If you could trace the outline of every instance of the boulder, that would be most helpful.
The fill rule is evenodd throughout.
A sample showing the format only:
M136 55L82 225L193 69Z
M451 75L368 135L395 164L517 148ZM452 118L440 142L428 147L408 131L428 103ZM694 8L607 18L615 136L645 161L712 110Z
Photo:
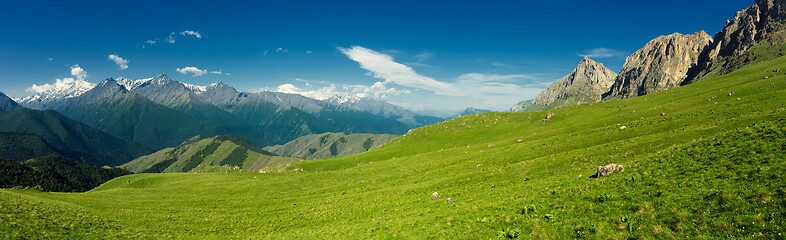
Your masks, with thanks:
M597 177L602 177L610 174L616 171L620 172L624 172L624 168L622 165L612 164L614 163L604 166L598 166L597 171Z

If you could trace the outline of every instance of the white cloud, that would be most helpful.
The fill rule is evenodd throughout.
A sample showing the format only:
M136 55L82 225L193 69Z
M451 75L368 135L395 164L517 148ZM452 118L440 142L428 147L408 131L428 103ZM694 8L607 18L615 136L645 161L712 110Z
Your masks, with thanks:
M582 53L577 53L577 55L582 57L599 58L617 57L621 56L625 56L625 52L620 51L611 49L603 48L597 48L586 51Z
M171 33L170 33L168 37L166 39L167 42L171 44L174 44L176 41L175 37L175 33L173 32Z
M419 62L423 62L434 56L434 53L430 52L425 52L414 56L417 60Z
M157 42L157 38L156 40L147 40L146 43L150 45L152 45L156 43Z
M309 54L314 53L312 51L308 50L307 49L306 53Z
M196 67L185 67L181 68L177 68L176 71L181 73L184 74L192 73L194 78L195 77L196 77L204 75L209 72L206 70L200 69Z
M287 53L288 51L288 49L285 49L280 47L276 49L276 53Z
M55 59L51 57L48 57L47 59L48 61L52 61Z
M376 78L385 80L384 84L393 83L407 87L422 88L431 90L443 94L453 92L452 86L446 83L437 81L429 77L422 76L418 74L408 66L393 61L391 56L358 46L354 46L351 48L337 48L343 53L353 60L359 63L362 68L369 71L372 76Z
M84 79L88 76L87 72L78 65L74 65L70 67L71 71L71 75L79 79Z
M230 76L232 75L229 73L225 73L221 70L217 70L219 71L211 71L208 73L213 74L223 75Z
M263 55L267 55L269 52L269 50L265 50L263 53Z
M110 54L108 57L108 58L116 63L120 68L124 70L128 68L128 63L129 61L122 58L115 54Z
M196 38L201 39L202 36L201 33L195 31L187 30L186 31L180 32L180 35L186 36L187 35L195 36Z
M358 46L354 46L350 48L337 48L343 53L353 60L359 63L361 68L369 71L369 75L375 78L385 80L368 87L370 93L380 93L372 96L385 96L386 92L402 94L402 90L391 90L387 85L393 83L407 88L428 90L440 95L456 97L467 97L475 99L488 106L494 106L500 108L509 102L513 103L537 95L542 89L524 87L515 83L522 80L532 80L537 79L528 75L505 75L474 73L462 74L451 82L442 82L426 76L419 75L412 68L394 61L391 56Z

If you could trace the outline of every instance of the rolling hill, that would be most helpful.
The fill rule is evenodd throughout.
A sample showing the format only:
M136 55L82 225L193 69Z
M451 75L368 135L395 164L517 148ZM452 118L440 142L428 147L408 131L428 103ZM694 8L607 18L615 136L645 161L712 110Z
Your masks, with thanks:
M161 173L184 172L232 172L245 171L258 172L270 166L296 162L303 159L278 156L266 151L239 137L229 135L209 138L200 136L194 137L176 147L164 149L150 155L140 157L119 167L135 173Z
M389 134L357 134L335 133L325 133L321 134L314 134L300 137L286 144L266 147L264 149L277 155L302 158L307 159L320 159L351 155L361 153L383 145L387 143L398 136Z

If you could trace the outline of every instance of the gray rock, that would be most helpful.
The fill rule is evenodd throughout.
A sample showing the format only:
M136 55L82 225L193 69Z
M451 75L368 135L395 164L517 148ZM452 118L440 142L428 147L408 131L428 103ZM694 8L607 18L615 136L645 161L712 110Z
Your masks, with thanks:
M677 87L686 79L688 71L697 63L700 54L712 41L711 37L703 31L688 35L676 33L666 36L661 36L649 42L641 49L626 58L626 61L609 92L604 94L604 98L609 97L616 97L627 98L645 95Z
M610 174L616 171L621 172L625 170L623 166L622 165L612 164L614 163L604 166L598 166L597 171L597 177L602 177Z

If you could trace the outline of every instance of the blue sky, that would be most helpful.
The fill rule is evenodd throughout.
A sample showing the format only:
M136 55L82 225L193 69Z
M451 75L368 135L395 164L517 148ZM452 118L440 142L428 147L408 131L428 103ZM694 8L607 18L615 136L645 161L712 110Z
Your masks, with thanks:
M735 12L752 5L754 1L705 0L689 1L310 1L184 1L170 2L148 1L6 1L0 4L0 90L13 97L32 95L32 84L41 85L72 76L71 69L77 64L87 75L84 80L95 83L109 77L144 78L163 73L178 81L201 85L221 81L244 91L279 90L320 97L343 92L361 93L420 111L440 113L474 107L504 110L521 100L531 99L556 79L568 74L585 54L619 72L626 56L656 37L676 32L691 33L704 29L713 36Z

